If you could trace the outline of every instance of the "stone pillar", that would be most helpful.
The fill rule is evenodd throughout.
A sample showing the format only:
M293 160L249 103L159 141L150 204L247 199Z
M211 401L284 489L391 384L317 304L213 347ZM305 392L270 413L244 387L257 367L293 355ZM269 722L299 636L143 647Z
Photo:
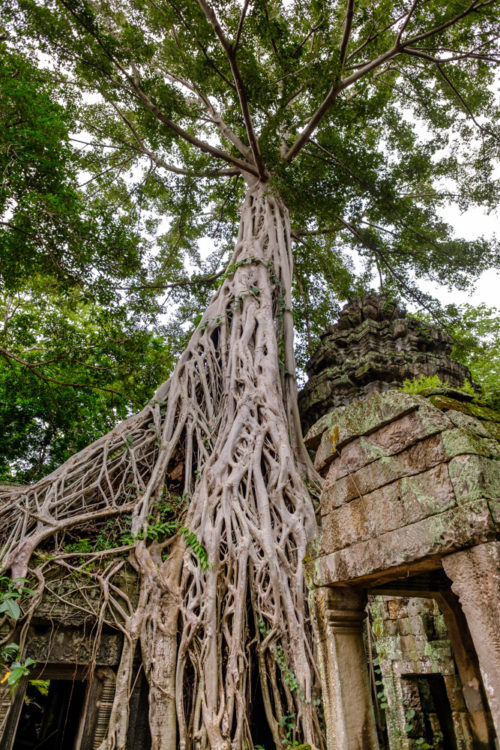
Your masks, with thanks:
M451 590L445 591L439 590L434 596L441 612L446 626L454 658L460 678L461 690L467 711L465 715L469 721L474 743L474 748L490 748L494 746L493 742L495 734L489 709L482 687L482 680L477 656L464 614L461 608L457 597Z
M457 595L463 610L479 661L479 665L497 736L500 739L500 542L492 541L442 558L443 568L452 582L452 589Z
M363 623L365 615L366 594L351 588L335 588L323 587L315 590L315 621L320 653L320 665L327 736L327 750L378 750L378 744L369 685L367 660L363 640Z

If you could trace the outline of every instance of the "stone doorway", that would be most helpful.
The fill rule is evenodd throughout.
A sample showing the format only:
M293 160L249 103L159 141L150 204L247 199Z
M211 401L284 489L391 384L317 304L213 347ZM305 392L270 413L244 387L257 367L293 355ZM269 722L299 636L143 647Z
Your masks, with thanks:
M46 664L31 671L18 687L5 722L5 727L0 744L0 750L79 750L94 750L104 738L108 724L115 690L115 671L108 667L99 667L92 672L85 666L73 665ZM143 745L136 745L142 750Z
M75 680L58 679L45 681L39 685L28 683L20 715L16 734L12 750L50 750L54 748L61 750L73 750L79 734L78 730L82 721L87 685L83 680Z
M461 655L454 653L446 622L435 596L411 596L411 590L396 596L397 586L390 594L380 593L368 595L366 630L372 689L375 702L375 717L380 748L388 750L416 750L420 747L436 750L472 750L480 746L474 739L470 713L464 699L463 684L460 674L465 677L464 664L457 665L456 659Z
M418 741L421 746L429 745L436 750L458 750L457 741L451 708L443 676L439 674L415 675L404 675L402 679L405 702L405 715L406 723L405 727L410 743L416 746Z

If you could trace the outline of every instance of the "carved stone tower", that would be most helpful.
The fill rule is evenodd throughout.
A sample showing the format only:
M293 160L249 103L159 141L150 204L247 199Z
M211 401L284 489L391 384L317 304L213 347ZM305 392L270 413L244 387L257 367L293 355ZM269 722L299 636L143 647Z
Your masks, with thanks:
M327 330L308 367L310 379L300 398L306 441L317 470L324 478L319 510L320 532L310 549L309 572L315 586L314 595L328 750L416 750L421 747L456 750L492 750L499 747L500 725L500 415L461 388L469 370L450 359L451 340L441 329L415 320L387 298L371 294L344 307L338 322ZM415 394L401 391L402 381L437 374L444 385Z
M373 293L348 303L340 313L338 322L328 327L323 335L319 346L309 361L307 368L309 380L300 396L300 407L303 423L306 430L330 409L346 405L354 400L365 399L373 393L400 387L404 380L422 376L438 375L440 379L451 386L460 388L466 378L470 380L470 373L466 367L450 359L452 341L449 335L439 327L422 322L409 316L404 309L384 296Z

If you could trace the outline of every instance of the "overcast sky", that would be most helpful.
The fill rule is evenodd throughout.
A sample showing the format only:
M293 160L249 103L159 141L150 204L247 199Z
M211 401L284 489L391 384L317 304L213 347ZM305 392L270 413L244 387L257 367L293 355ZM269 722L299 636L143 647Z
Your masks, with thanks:
M474 292L470 293L449 289L424 281L420 281L421 288L433 294L445 304L452 303L469 303L475 305L484 303L489 306L500 307L500 273L490 270L481 275ZM473 208L461 214L456 206L450 206L440 212L445 220L455 227L456 236L471 240L481 236L490 237L500 234L500 215L498 211L489 215L478 208Z

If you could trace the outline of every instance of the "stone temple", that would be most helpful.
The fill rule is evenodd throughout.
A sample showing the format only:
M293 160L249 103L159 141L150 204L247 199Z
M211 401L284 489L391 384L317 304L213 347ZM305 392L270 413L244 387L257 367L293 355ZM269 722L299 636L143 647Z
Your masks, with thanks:
M451 339L439 329L408 317L398 306L374 294L346 305L337 324L329 328L309 365L309 381L300 397L308 447L324 480L320 506L322 535L310 552L310 575L315 586L316 622L329 750L440 748L458 750L499 747L500 724L500 414L477 403L472 394L459 389L470 375L465 368L449 359ZM418 395L397 390L404 379L437 374L446 386Z
M321 522L320 536L308 551L307 568L313 591L313 613L318 650L328 750L500 750L500 413L487 408L462 384L471 377L467 369L450 359L451 341L442 330L410 318L400 306L375 293L348 304L325 334L308 367L309 380L299 399L307 446L324 481L318 512ZM106 735L114 692L123 636L117 630L104 629L95 653L95 619L88 604L99 592L90 579L83 591L70 577L54 580L38 605L28 631L21 633L27 655L38 662L29 677L45 681L46 695L39 694L25 677L13 696L0 684L0 750L96 750ZM138 660L131 696L131 718L127 750L149 750L148 688ZM400 391L402 380L437 375L444 385L418 394ZM132 601L137 594L134 576L119 583Z

